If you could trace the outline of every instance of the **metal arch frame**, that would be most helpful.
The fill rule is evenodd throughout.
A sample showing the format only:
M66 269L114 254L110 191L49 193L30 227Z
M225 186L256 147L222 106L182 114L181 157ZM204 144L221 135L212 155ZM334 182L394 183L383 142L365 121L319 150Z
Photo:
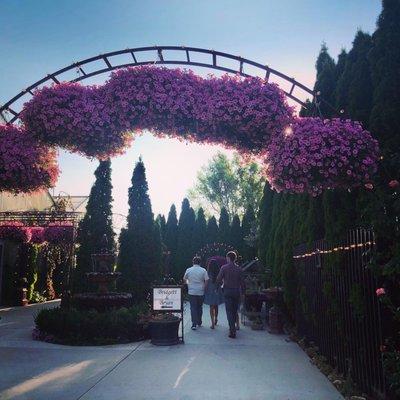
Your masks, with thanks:
M102 54L76 62L44 77L20 92L0 107L0 118L9 124L14 122L19 119L19 115L21 111L16 111L12 106L16 101L27 94L34 95L34 90L44 83L60 83L59 75L74 69L82 75L69 81L72 82L78 82L91 77L125 67L154 64L171 65L186 65L209 68L230 73L238 74L244 77L251 77L252 75L245 72L245 66L252 66L262 70L265 74L264 78L267 83L269 79L273 75L286 81L291 84L289 91L284 91L285 95L305 108L307 104L294 94L294 90L298 88L310 95L314 103L317 99L326 104L336 112L336 110L325 101L319 98L319 94L292 78L266 65L238 56L218 51L194 47L176 46L148 46L150 47L129 48L122 50L110 52ZM121 64L112 64L110 58L128 53L132 58L132 62ZM185 59L166 59L163 51L178 51L184 53ZM156 58L152 60L140 61L136 58L137 53L154 51ZM104 62L104 68L100 68L90 72L85 72L83 67L100 60ZM212 56L210 62L192 61L191 55L198 53ZM238 61L238 66L236 70L218 63L219 59L231 60ZM8 119L7 113L11 113L11 118Z

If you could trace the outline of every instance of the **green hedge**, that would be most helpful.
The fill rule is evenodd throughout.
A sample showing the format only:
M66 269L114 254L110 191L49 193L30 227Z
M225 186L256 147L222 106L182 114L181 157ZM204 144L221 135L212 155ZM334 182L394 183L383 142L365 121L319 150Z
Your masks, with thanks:
M83 311L75 309L63 309L59 308L45 309L40 311L35 318L36 330L33 335L36 339L49 341L62 344L81 345L98 345L129 342L141 340L147 337L147 327L145 323L141 321L141 307L134 306L130 308L123 308L101 313L95 310Z

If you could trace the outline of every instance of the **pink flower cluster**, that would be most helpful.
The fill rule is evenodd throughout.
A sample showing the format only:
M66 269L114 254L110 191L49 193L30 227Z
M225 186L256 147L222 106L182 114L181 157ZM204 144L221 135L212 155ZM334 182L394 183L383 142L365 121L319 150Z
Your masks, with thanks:
M0 190L16 192L29 192L38 190L45 187L51 187L55 185L59 172L56 159L56 151L46 146L40 144L27 132L21 128L11 125L0 125Z
M24 106L21 116L27 130L39 141L48 145L56 145L71 151L83 154L90 157L106 158L123 152L124 148L130 144L131 138L129 134L115 129L110 122L110 111L104 103L104 89L96 86L84 86L77 83L66 82L50 87L46 87L36 92L34 97Z
M130 132L138 132L147 129L157 134L210 143L218 143L228 147L234 147L243 151L261 151L274 135L281 131L291 120L294 111L286 103L284 93L274 84L269 84L258 78L242 78L225 75L221 78L210 77L206 80L188 71L148 66L134 68L122 69L113 73L108 81L102 86L85 86L75 83L63 83L37 91L32 99L25 105L21 116L27 130L35 137L44 143L61 147L93 157L105 158L123 152L131 139Z
M73 225L52 225L54 226L49 226L45 228L44 237L45 241L54 244L72 243L73 239Z
M0 228L0 239L7 239L11 241L17 242L28 243L31 239L31 233L30 229L26 227L20 222L11 221L7 222L1 223Z
M363 130L360 124L349 120L343 121L339 119L325 120L318 118L297 118L291 127L286 128L282 134L276 136L268 147L266 154L266 176L274 190L295 193L307 192L315 196L320 194L324 189L343 187L354 187L369 181L376 171L379 154L378 144L368 131Z
M72 243L73 237L73 226L67 223L50 225L46 227L32 226L25 226L20 222L11 221L9 222L5 222L0 225L0 239L6 239L11 241L36 244L50 243L55 244Z
M337 120L324 120L317 118L296 118L292 109L286 102L284 93L277 85L268 83L259 78L244 78L226 75L220 78L213 77L203 78L185 70L144 66L118 70L112 74L109 80L102 86L83 86L77 83L63 83L38 90L30 101L24 105L21 115L26 131L16 127L0 126L0 190L28 191L54 184L58 173L53 146L58 146L87 156L103 159L122 153L132 140L132 133L139 134L144 130L149 130L160 137L165 135L191 141L219 144L239 151L245 156L265 156L265 173L274 190L294 193L307 192L315 196L328 188L361 186L374 188L370 180L377 169L378 143L357 122ZM40 236L53 235L47 228L45 232L34 234ZM390 187L396 187L393 180Z

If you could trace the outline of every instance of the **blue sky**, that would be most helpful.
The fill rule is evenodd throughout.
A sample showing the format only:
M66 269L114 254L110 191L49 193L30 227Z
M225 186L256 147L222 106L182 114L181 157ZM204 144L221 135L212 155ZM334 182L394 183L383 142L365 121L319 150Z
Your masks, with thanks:
M0 0L0 103L3 103L19 91L45 75L75 61L105 52L131 47L151 45L187 45L214 49L240 55L270 65L309 86L313 85L315 60L322 42L326 42L332 56L336 57L343 47L349 49L357 28L372 33L381 8L380 0L196 0L56 0ZM147 170L150 192L154 212L167 213L171 202L179 203L193 183L198 169L219 149L215 147L185 144L172 140L154 139L149 133L138 138L126 155L113 160L114 211L123 214L127 212L127 190L134 164L142 154ZM87 194L93 181L92 173L97 163L61 151L59 159L62 173L55 192L63 191L73 195Z

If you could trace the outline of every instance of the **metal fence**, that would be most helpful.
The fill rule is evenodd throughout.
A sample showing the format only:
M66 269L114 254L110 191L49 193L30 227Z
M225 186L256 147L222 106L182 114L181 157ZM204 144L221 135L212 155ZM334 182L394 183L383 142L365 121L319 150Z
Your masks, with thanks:
M332 245L323 240L316 241L312 246L302 245L295 247L293 256L298 275L298 291L296 310L296 321L299 335L305 338L307 342L313 342L319 348L319 352L326 357L331 366L352 379L364 392L379 397L385 397L385 387L381 353L382 335L379 303L375 293L377 283L370 265L375 246L373 230L359 228L348 232L346 241L338 245Z

